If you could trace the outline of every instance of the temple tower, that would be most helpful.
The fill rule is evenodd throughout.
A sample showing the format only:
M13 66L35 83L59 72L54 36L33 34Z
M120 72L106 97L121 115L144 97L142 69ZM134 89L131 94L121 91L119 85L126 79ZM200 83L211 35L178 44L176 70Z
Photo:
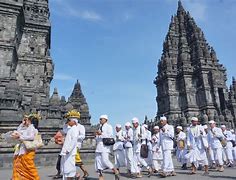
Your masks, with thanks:
M225 121L226 119L228 109L227 105L228 97L228 89L226 85L226 70L222 64L220 64L213 47L208 44L202 31L196 24L189 12L185 11L181 2L179 1L176 15L172 16L167 35L163 44L163 52L161 58L158 63L158 71L157 76L154 82L157 88L157 107L158 109L157 116L166 115L173 124L184 115L189 122L190 116L199 116L204 123L215 115L222 116Z

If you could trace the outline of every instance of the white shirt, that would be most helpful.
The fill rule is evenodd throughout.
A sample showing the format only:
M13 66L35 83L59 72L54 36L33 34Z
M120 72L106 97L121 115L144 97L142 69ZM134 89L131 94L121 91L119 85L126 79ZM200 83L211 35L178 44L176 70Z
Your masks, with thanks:
M113 144L113 148L114 152L116 150L123 150L124 149L123 145L124 139L124 135L123 130L118 131L120 132L116 132L116 136L115 141L116 141L114 145Z
M110 146L105 146L102 141L103 138L112 138L113 136L113 129L111 125L107 123L102 124L104 125L100 125L100 129L102 132L102 134L100 135L96 135L95 139L96 139L97 146L96 147L96 151L94 152L110 152Z
M186 142L186 134L182 131L180 131L177 136L177 137L176 141L179 142L180 141L184 141L185 144Z
M207 139L207 135L204 130L204 128L200 125L192 126L192 125L188 128L187 135L187 146L191 146L194 149L198 148L199 149L204 149L209 147L209 145Z
M124 143L126 148L132 148L133 138L133 129L132 128L128 128L130 129L126 130L124 135L125 139Z
M141 128L139 125L137 128L133 128L133 148L134 152L140 152L141 144L141 137L142 131L141 133Z
M224 138L226 137L224 136L221 129L216 127L213 127L215 128L209 130L209 134L211 146L213 149L219 148L223 148L222 147L221 143L219 139Z
M156 152L157 151L161 149L160 146L160 133L159 132L157 133L152 135L152 151Z
M166 124L163 128L165 129L164 133L161 129L160 134L160 138L161 142L160 144L162 148L162 150L172 150L173 148L173 142L174 134L174 130L173 126L172 126L168 124Z
M65 139L60 155L67 155L67 154L71 155L75 155L77 150L77 145L78 133L79 135L77 128L77 126L75 125L73 126L72 127L68 129Z
M17 130L18 134L19 132L20 134L19 140L24 141L28 141L26 140L33 141L38 132L37 128L36 130L33 124L31 124L27 127L28 126L24 126L22 123L18 126ZM26 153L27 151L27 149L26 149L24 144L22 143L21 142L19 149L13 154L16 155L21 155Z
M85 139L85 127L79 123L78 122L77 127L78 133L77 146L80 150L81 149L83 140Z

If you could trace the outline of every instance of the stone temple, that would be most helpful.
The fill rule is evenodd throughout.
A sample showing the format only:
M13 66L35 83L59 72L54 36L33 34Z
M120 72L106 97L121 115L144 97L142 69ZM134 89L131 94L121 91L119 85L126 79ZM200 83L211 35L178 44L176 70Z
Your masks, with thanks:
M53 78L54 66L50 53L51 43L51 25L49 19L50 14L48 4L48 0L0 0L0 134L15 129L21 122L24 113L37 112L41 113L42 119L39 123L40 131L43 137L45 144L43 148L38 150L38 164L48 165L56 163L56 157L60 150L58 146L54 144L51 140L54 135L63 125L63 116L68 110L77 109L81 114L81 123L85 125L87 131L84 150L82 150L89 158L89 153L93 154L94 150L93 143L93 135L90 120L89 108L81 89L80 83L77 81L71 95L67 102L64 96L60 97L56 88L50 98L50 84ZM13 145L0 141L0 167L12 165L12 159Z
M226 74L226 69L219 61L213 48L207 42L201 29L196 24L194 20L188 12L183 7L180 0L178 4L177 14L171 18L171 22L163 46L163 52L161 58L158 63L158 71L157 76L154 82L157 88L157 95L156 99L158 112L157 113L157 118L163 115L167 116L170 122L175 125L180 124L184 126L190 123L191 116L196 116L200 118L202 125L213 119L219 123L217 124L225 124L229 127L234 128L236 124L236 82L233 77L233 82L229 89L226 84L227 77Z

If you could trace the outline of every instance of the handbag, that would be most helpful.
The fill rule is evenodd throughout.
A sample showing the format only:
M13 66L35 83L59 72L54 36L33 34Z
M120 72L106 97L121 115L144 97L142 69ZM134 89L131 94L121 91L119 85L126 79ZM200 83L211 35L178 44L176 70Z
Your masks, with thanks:
M37 134L37 136L36 134L33 141L23 141L23 145L24 144L26 149L29 150L34 150L39 148L43 146L44 145L42 139L41 135Z
M141 145L140 156L143 158L147 158L148 156L148 148L147 141L146 139L146 143Z
M115 142L114 138L103 138L102 140L104 145L106 146L110 146L115 144Z

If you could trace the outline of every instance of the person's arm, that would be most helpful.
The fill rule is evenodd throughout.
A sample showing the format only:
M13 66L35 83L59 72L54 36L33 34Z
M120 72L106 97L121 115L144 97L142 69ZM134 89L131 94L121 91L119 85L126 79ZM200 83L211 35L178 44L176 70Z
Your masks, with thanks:
M85 138L85 130L84 126L81 125L80 128L80 132L78 138L78 140L83 141Z

